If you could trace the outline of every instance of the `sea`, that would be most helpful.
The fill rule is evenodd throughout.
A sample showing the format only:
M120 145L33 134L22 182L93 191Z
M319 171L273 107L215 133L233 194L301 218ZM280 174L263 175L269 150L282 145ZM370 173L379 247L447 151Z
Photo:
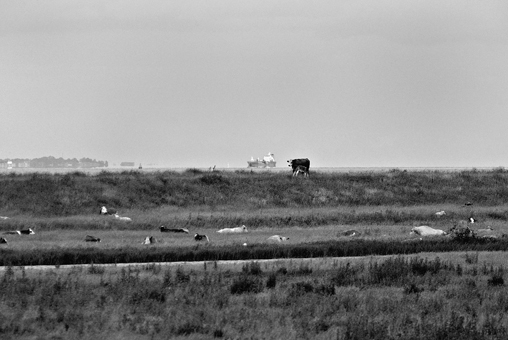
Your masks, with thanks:
M149 166L140 168L136 167L118 167L96 168L16 168L10 169L0 168L0 174L13 173L19 174L34 173L64 173L83 172L89 174L97 174L104 171L109 172L137 171L144 172L162 172L166 171L181 172L191 169L195 169L203 171L211 171L211 168L187 167L166 167ZM364 173L379 172L402 171L414 172L431 171L446 172L469 171L475 170L478 171L491 171L497 169L505 169L500 166L498 167L311 167L311 172L318 173ZM241 168L233 167L227 167L223 168L215 168L215 171L228 172L242 171L257 172L291 172L291 169L287 167L261 168L251 168L245 167Z

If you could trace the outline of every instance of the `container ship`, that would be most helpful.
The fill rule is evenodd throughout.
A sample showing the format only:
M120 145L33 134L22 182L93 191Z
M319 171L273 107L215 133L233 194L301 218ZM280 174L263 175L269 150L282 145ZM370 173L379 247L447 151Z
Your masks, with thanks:
M269 168L273 168L276 166L276 162L274 158L274 154L270 152L269 152L267 156L265 156L261 159L259 158L255 159L252 156L250 161L247 161L248 165L248 168L264 168L268 167Z

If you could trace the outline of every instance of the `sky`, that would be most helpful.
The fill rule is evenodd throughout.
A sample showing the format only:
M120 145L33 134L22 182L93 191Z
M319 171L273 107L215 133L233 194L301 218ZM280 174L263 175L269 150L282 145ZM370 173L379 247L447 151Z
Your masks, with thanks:
M247 160L273 153L279 167L287 167L286 159L310 158L312 167L487 167L508 166L508 1L504 0L255 0L154 0L150 1L0 0L0 159L53 157L105 159L112 166L123 161L176 168L225 167L247 168Z

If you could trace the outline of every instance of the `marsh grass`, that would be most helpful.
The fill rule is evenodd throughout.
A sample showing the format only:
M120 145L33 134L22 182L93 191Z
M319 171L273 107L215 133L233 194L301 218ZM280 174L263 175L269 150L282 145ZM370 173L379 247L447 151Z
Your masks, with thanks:
M1 222L1 230L32 221L45 229L99 229L104 227L117 228L149 229L164 223L169 227L218 228L245 224L254 227L282 227L289 226L310 227L333 224L371 224L380 225L419 222L441 224L468 218L473 213L478 220L506 222L508 213L505 207L508 195L508 171L501 169L486 171L439 172L435 171L407 172L402 171L357 173L315 173L310 180L296 180L285 172L249 172L245 171L205 173L191 170L182 172L139 172L135 171L109 172L103 171L94 175L77 172L63 174L31 173L16 175L0 174L0 214L17 218ZM121 215L133 218L133 222L129 224L97 216L101 205L117 208ZM438 217L433 214L444 209L448 213L444 216ZM465 207L464 202L474 202L473 207Z
M0 274L0 338L107 339L207 339L211 337L265 339L502 339L508 338L507 293L505 287L505 253L508 244L505 239L486 240L478 239L465 243L447 239L407 239L410 226L424 224L446 229L474 214L480 226L492 226L500 236L507 231L508 172L501 168L493 171L423 172L392 171L385 173L314 173L309 180L295 180L285 173L239 171L206 173L196 168L181 172L103 172L93 175L78 172L63 174L32 173L0 175L0 215L12 218L0 221L0 231L30 227L37 233L28 237L9 237L9 244L0 247L0 261L7 266ZM181 227L209 234L218 228L239 226L246 224L250 231L247 235L214 236L212 244L195 244L190 236L157 236L158 226ZM114 207L134 221L126 223L98 214L101 205ZM291 237L289 244L270 245L263 243L267 236L276 233ZM206 261L192 270L164 265L172 261ZM13 265L51 264L55 270L39 271ZM102 266L102 263L150 262L139 267ZM83 239L89 232L105 239L99 244L84 244ZM361 238L343 238L339 232L354 228L361 232ZM142 246L140 241L151 234L162 241L152 246ZM222 260L255 260L247 264L224 264ZM374 255L414 254L380 259ZM87 266L65 269L64 265L77 263ZM440 258L423 253L448 252ZM433 213L446 209L446 215L438 217ZM290 259L268 262L263 259ZM463 206L469 200L474 206Z
M34 272L11 268L0 274L0 333L4 339L37 337L41 338L108 339L120 335L124 338L151 339L183 338L194 339L214 338L289 339L500 339L508 337L508 319L505 312L508 296L504 281L504 259L488 262L489 257L481 252L478 263L468 263L463 255L397 256L385 258L349 259L326 269L310 264L311 270L301 271L298 264L276 263L258 270L260 263L254 262L241 265L237 271L217 269L212 266L193 271L182 267L170 269L155 265L123 268L107 268L102 272L85 268Z
M423 252L486 251L503 251L508 250L508 239L478 239L473 242L457 242L450 238L433 238L425 240L415 239L411 242L399 241L389 238L384 239L362 239L340 240L289 244L284 245L260 243L245 247L238 244L230 244L213 246L197 244L193 246L167 247L162 246L128 245L113 247L100 247L96 245L89 247L59 247L43 248L39 247L27 248L20 247L12 248L0 247L0 265L5 266L51 265L123 263L168 262L195 261L221 261L226 260L269 259L338 257L350 257L376 255L411 254Z

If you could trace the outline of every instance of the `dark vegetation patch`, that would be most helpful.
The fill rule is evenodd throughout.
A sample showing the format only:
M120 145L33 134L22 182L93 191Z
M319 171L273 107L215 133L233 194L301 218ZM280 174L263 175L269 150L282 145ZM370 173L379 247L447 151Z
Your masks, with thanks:
M408 242L377 240L359 240L341 240L287 245L274 247L268 244L256 244L249 247L240 247L236 245L201 248L193 247L180 247L176 249L155 248L141 249L134 247L126 247L111 249L81 248L36 249L30 250L0 249L0 266L7 266L87 264L162 262L195 261L248 260L286 258L352 257L356 256L407 254L413 254L423 252L480 251L508 251L508 241L504 239L478 239L474 242L457 242L452 239L444 239L424 240L416 242ZM253 275L262 274L261 268L256 264L250 264L243 268L245 272ZM428 270L427 266L413 263L414 271ZM306 274L306 268L302 268L302 274ZM380 268L380 275L386 270Z

